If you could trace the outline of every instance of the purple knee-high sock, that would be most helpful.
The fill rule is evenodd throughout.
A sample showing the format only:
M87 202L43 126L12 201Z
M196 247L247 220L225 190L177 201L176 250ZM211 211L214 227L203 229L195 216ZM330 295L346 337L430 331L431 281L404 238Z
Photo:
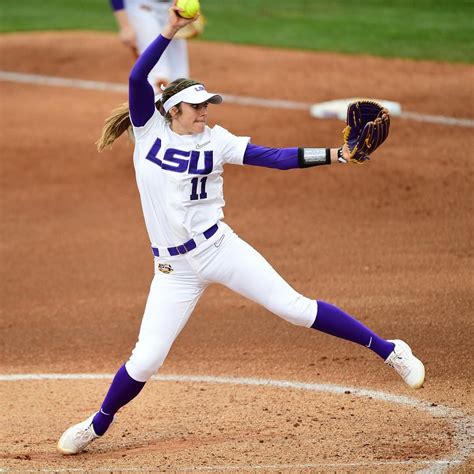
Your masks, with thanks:
M317 315L315 320L311 327L328 334L366 346L385 360L393 350L394 344L381 338L360 322L337 307L319 300L317 302L318 306Z
M106 432L112 421L115 414L120 408L128 403L137 396L144 386L146 382L139 382L130 377L126 370L124 364L117 372L99 411L95 416L92 423L94 430L97 435L101 436Z

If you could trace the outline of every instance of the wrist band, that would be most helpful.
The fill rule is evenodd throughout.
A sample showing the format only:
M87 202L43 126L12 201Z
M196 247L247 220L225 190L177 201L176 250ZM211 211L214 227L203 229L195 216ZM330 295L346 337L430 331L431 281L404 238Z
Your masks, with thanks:
M343 163L344 164L348 162L343 156L343 152L342 148L339 148L337 151L337 159L339 163Z
M330 154L330 148L298 148L298 157L299 167L303 168L321 165L327 165L331 163Z

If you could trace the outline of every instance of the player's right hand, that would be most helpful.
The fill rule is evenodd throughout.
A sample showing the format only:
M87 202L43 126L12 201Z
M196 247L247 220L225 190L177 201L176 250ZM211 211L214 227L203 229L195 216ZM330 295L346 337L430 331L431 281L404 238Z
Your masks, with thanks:
M198 13L192 18L185 18L180 16L179 13L180 9L176 5L176 0L174 0L173 5L169 9L169 24L172 29L178 30L186 26L191 23L195 22L199 17L200 14Z

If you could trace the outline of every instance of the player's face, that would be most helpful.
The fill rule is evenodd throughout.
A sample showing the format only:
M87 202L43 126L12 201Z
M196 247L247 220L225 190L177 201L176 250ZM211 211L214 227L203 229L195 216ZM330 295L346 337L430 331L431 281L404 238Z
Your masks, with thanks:
M206 102L199 104L192 104L181 102L181 113L177 114L172 117L172 130L179 134L193 134L202 133L207 123L208 113L208 103Z

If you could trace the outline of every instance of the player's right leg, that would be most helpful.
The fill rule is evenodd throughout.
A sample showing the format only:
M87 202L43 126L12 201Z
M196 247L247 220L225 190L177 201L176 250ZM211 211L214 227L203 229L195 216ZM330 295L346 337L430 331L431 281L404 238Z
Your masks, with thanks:
M99 410L84 421L73 426L64 432L58 443L58 450L63 454L76 454L82 451L94 440L105 433L111 424L117 411L138 395L151 376L156 373L163 363L174 341L184 327L206 286L195 274L184 259L178 256L164 259L160 262L155 261L156 274L152 282L142 321L138 340L130 358L118 371ZM162 273L158 268L159 263L171 265L171 273ZM168 266L161 269L168 270Z

